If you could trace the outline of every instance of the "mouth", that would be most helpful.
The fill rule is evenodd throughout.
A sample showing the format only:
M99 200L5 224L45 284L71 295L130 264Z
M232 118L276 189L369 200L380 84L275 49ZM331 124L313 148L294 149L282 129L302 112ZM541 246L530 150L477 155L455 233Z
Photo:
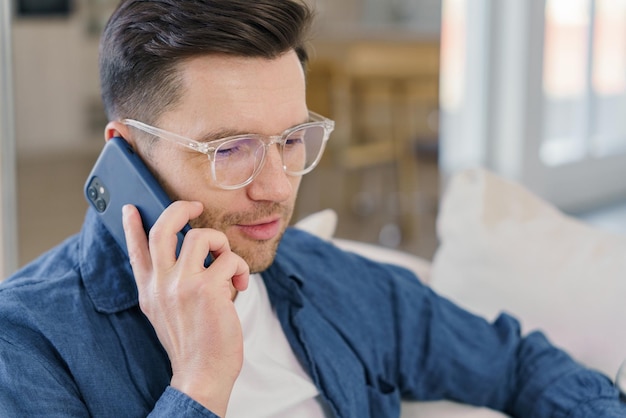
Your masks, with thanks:
M271 219L259 221L252 224L238 224L237 227L247 238L258 241L264 241L269 240L275 237L279 234L281 226L281 222L280 218L275 218Z

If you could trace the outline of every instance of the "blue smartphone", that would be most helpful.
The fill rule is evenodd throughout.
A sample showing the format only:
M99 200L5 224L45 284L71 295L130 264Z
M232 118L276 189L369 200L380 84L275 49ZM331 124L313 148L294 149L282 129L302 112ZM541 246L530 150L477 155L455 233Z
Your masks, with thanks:
M122 222L122 207L126 204L132 204L138 208L142 219L144 228L147 233L166 207L172 202L145 164L127 141L120 137L112 137L105 145L85 183L84 190L85 196L90 205L97 211L106 227L127 255L127 247ZM178 242L176 252L178 256L185 233L191 228L188 224L178 234Z

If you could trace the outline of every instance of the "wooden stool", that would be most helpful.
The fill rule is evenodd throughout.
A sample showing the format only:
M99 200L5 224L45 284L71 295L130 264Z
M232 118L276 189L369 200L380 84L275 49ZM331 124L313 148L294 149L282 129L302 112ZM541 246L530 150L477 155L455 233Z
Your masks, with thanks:
M398 218L397 223L403 239L410 237L417 229L414 203L418 181L416 151L416 141L419 136L434 135L424 117L417 118L418 111L425 115L438 109L439 44L435 42L400 42L360 41L343 45L332 55L325 55L312 63L311 73L326 74L328 89L327 103L329 114L336 122L336 129L328 146L334 161L346 174L343 183L344 206L351 205L354 197L361 189L359 182L365 169L391 164L394 169L394 176L389 188L392 192Z

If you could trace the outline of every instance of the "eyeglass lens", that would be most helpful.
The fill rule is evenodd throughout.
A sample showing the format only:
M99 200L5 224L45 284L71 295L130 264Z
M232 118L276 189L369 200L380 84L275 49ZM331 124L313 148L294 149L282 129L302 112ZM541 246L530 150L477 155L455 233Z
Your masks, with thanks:
M245 183L258 172L265 156L265 144L261 137L238 138L224 143L217 148L213 166L214 174L216 182L224 186L234 186ZM311 125L293 131L285 138L283 143L280 147L285 172L291 175L298 175L306 173L317 161L323 148L325 131L323 126Z

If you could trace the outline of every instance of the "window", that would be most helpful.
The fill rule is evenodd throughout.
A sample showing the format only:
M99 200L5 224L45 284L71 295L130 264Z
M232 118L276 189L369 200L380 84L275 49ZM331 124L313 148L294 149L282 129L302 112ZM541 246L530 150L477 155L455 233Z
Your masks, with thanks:
M547 0L545 12L545 36L543 68L544 120L544 137L541 149L541 158L545 164L552 166L626 151L626 120L623 116L626 110L626 0Z
M574 213L624 200L626 194L626 146L626 0L443 0L441 95L441 143L440 165L445 180L451 173L470 166L482 166L520 183L563 210Z

